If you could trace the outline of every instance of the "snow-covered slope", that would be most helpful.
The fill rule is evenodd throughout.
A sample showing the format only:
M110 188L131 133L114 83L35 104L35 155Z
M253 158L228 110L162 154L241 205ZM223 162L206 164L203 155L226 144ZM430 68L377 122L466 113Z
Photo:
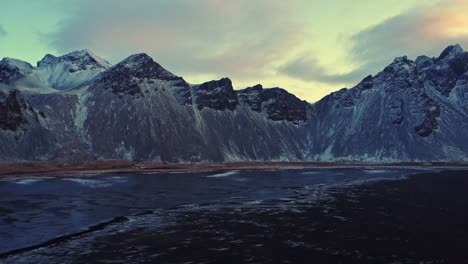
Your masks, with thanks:
M37 67L34 67L28 63L20 60L5 58L0 62L0 82L8 85L14 83L15 88L28 92L41 93L48 93L65 90L78 89L90 84L99 74L111 67L109 63L101 58L86 50L77 51L58 57L48 54L41 60L37 63Z
M111 66L108 62L98 57L91 52L84 50L76 51L60 57L56 57L52 55L48 54L40 61L38 63L33 75L46 86L59 90L65 90L78 88L90 83L96 76L107 69Z
M34 67L24 61L5 58L0 63L0 159L62 159L66 160L119 159L180 162L203 161L293 161L308 160L393 161L466 160L468 152L468 56L459 45L447 47L438 58L418 57L414 62L405 57L398 58L376 76L368 76L354 88L341 90L331 94L314 104L310 104L280 88L266 89L259 85L236 91L227 77L197 85L188 84L184 79L169 72L144 53L133 55L113 66L87 50L73 52L60 57L47 55Z

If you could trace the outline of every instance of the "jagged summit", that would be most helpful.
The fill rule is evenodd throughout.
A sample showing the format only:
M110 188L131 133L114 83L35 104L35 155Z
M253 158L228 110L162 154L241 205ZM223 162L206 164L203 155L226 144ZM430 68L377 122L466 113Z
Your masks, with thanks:
M51 54L46 54L41 60L37 62L37 67L45 66L56 62L57 61L57 57Z
M3 58L0 62L0 82L8 85L12 84L21 79L25 77L26 75L31 73L33 68L29 63L17 59L7 58Z
M439 60L442 59L452 56L454 56L460 54L464 52L463 48L458 44L454 44L456 45L451 45L446 48L440 55L438 58Z
M251 87L248 87L240 91L243 91L245 93L257 93L262 91L263 90L263 86L261 84L257 84Z
M84 49L83 50L79 50L68 53L62 56L57 57L50 54L46 54L43 59L37 62L37 67L46 66L66 62L74 64L82 69L88 66L100 67L106 69L112 66L109 62L96 55L92 52L88 50Z
M404 56L396 57L387 67L393 67L396 65L402 66L403 65L410 65L415 62L419 68L423 68L432 64L433 63L446 59L450 60L464 53L464 49L462 48L460 44L453 44L455 45L450 45L445 48L438 57L434 58L429 57L425 55L420 55L414 60L409 59L408 56Z
M88 56L95 57L97 57L94 53L87 49L83 49L79 50L73 51L62 56L63 57L76 57L76 58Z
M90 88L94 90L109 90L116 94L121 98L126 95L136 96L137 97L150 96L153 92L166 91L166 86L170 86L172 91L176 93L179 100L185 104L190 104L192 100L189 86L182 78L175 75L165 69L145 53L141 53L132 55L110 68L100 74Z
M111 72L117 73L122 71L126 71L138 78L156 79L165 80L177 80L181 78L165 69L159 64L152 59L148 54L144 53L139 53L130 56L125 59L110 69Z
M197 105L200 110L206 107L211 109L223 111L227 109L233 111L237 106L239 104L237 95L232 86L232 81L228 78L221 78L223 79L210 81L193 87L195 99Z
M30 71L33 67L30 63L17 59L5 57L0 62L0 63L4 65L8 65L12 67L15 67L21 70L25 70Z
M408 59L408 56L402 56L400 57L396 57L392 63L393 64L405 64L413 62L412 60Z
M127 65L132 66L130 65L137 64L150 62L154 62L154 61L147 53L136 53L138 54L133 54L124 59L121 63Z
M222 87L231 90L233 90L232 80L231 79L227 77L223 77L222 79L209 81L199 85L196 87L200 87L201 86L203 90L209 91Z
M50 88L56 90L70 90L84 87L94 80L99 75L111 67L111 64L88 50L82 50L74 51L58 57L50 54L45 55L43 59L37 62L37 66L31 75L27 83L35 87Z

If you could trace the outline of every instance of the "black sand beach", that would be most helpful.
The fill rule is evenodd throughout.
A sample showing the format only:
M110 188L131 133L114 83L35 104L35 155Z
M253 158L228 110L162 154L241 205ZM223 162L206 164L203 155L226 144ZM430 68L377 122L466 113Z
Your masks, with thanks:
M113 225L114 230L90 237L76 237L43 248L4 258L5 263L24 263L46 259L51 263L100 263L468 263L468 253L466 244L468 233L468 171L444 171L418 174L402 180L393 179L315 188L287 187L294 195L290 197L240 205L212 206L200 204L197 208L178 207L168 210L163 216L157 212L145 212L145 222L168 222L156 228L141 224L127 230L119 230L120 222Z
M177 215L177 224L153 232L144 228L100 238L92 246L94 253L76 256L76 263L118 261L123 259L145 263L412 263L468 263L468 254L466 242L468 237L468 171L447 171L445 172L421 174L405 180L393 180L368 183L356 186L328 190L334 198L323 204L311 205L296 203L288 210L278 210L277 206L280 202L271 201L271 207L255 208L236 208L187 212Z

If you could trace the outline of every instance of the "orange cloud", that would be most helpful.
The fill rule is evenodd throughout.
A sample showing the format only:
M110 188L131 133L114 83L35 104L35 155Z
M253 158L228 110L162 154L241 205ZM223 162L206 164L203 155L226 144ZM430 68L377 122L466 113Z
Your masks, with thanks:
M468 36L468 0L452 0L450 1L444 1L430 8L422 10L421 16L419 20L419 30L415 32L418 39L414 38L414 40L423 39L428 41L436 39L449 38L455 38L464 36Z
M395 57L407 55L413 58L420 55L438 56L443 49L449 45L457 43L468 48L468 0L445 0L433 5L419 6L359 32L353 35L348 39L343 38L339 40L344 46L349 47L349 63L361 66L346 74L334 74L322 67L315 57L305 54L294 60L288 62L279 69L282 73L298 79L318 81L328 83L354 83L368 74L375 74L393 61Z

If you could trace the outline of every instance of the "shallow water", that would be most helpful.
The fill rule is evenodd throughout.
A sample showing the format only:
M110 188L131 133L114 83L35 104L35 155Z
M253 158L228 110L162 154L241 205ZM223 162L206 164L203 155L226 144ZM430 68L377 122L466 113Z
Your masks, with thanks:
M209 212L203 216L210 218L210 212L221 210L248 210L281 212L281 209L300 212L305 207L310 207L317 203L326 204L326 201L332 199L333 192L344 186L357 185L371 181L386 179L397 179L423 171L416 169L405 169L339 168L331 169L278 170L272 171L238 171L219 173L192 173L82 177L38 178L0 181L0 253L38 244L64 234L72 234L92 225L121 216L127 216L130 220L85 235L68 243L68 249L84 244L87 238L93 241L98 237L123 232L130 232L145 228L157 230L166 226L180 223L181 216L193 212ZM22 257L10 259L11 263L20 263ZM210 220L202 223L210 226ZM59 263L66 259L54 259ZM32 260L24 257L25 263ZM46 262L53 262L53 257Z

